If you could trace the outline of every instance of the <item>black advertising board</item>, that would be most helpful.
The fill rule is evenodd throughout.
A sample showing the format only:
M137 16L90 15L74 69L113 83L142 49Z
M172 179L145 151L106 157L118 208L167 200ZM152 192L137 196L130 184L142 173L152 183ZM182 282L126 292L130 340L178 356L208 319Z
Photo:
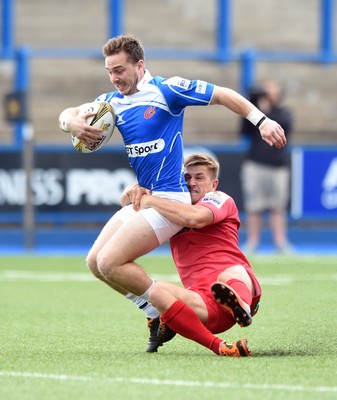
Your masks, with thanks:
M135 175L128 162L127 155L122 151L111 150L88 154L84 154L71 151L36 151L34 158L34 165L31 184L36 212L48 212L52 213L59 212L67 213L78 212L103 212L114 213L119 207L119 198L124 188L128 185L135 182ZM2 152L0 156L0 214L10 212L21 212L25 201L25 184L26 174L22 167L22 155L18 152ZM237 152L225 152L211 151L206 148L195 148L186 148L189 153L199 151L207 152L218 159L221 167L219 188L234 197L240 210L241 208L240 169L244 154Z

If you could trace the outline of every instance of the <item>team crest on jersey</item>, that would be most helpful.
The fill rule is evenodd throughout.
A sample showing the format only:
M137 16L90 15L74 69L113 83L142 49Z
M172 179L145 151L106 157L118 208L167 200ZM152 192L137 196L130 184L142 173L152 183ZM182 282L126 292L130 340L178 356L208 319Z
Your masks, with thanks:
M228 198L229 196L222 192L208 192L210 193L206 193L204 197L202 198L201 203L206 203L204 202L210 203L217 207L219 210L221 207L225 202Z
M152 118L156 111L156 107L151 106L149 107L148 107L144 113L144 117L145 119L149 119Z
M165 81L162 82L169 85L177 86L186 89L188 89L191 81L187 79L182 78L177 76L170 78Z

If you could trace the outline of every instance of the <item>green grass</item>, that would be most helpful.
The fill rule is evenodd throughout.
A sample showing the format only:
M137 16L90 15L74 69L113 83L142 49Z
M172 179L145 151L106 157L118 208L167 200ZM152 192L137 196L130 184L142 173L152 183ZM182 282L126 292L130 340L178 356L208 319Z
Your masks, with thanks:
M195 343L179 337L160 348L157 354L144 353L148 335L144 315L133 304L90 276L81 257L32 257L0 257L0 399L5 400L67 400L71 399L92 400L128 400L216 399L311 400L337 399L337 361L336 352L337 298L336 293L337 259L332 257L257 257L252 259L255 271L262 283L263 293L260 310L249 328L236 327L220 336L229 340L247 336L253 352L253 357L240 359L222 358ZM140 261L153 276L165 274L171 279L175 271L170 257L145 257Z

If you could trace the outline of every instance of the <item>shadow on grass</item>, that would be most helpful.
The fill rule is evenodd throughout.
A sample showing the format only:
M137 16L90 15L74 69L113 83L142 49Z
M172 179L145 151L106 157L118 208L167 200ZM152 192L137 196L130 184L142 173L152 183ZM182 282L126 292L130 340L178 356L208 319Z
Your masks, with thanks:
M300 357L317 356L317 348L316 350L312 349L300 350L302 349L291 349L287 350L283 349L272 349L268 350L260 350L254 351L253 349L252 357L260 357L258 358L267 357Z

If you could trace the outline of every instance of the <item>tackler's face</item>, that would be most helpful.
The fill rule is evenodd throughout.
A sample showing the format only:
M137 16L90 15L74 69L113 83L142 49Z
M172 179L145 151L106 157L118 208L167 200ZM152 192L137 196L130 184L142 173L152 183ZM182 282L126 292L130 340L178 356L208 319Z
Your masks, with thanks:
M105 59L105 67L108 73L110 80L120 94L127 96L138 92L137 85L142 78L144 74L144 60L139 60L136 64L132 62L130 58L126 53L122 51L120 53L108 56Z
M201 165L196 165L194 166L190 166L185 168L185 180L187 184L188 190L190 191L192 202L192 204L196 204L207 192L215 191L218 183L218 179L213 179L207 166Z

